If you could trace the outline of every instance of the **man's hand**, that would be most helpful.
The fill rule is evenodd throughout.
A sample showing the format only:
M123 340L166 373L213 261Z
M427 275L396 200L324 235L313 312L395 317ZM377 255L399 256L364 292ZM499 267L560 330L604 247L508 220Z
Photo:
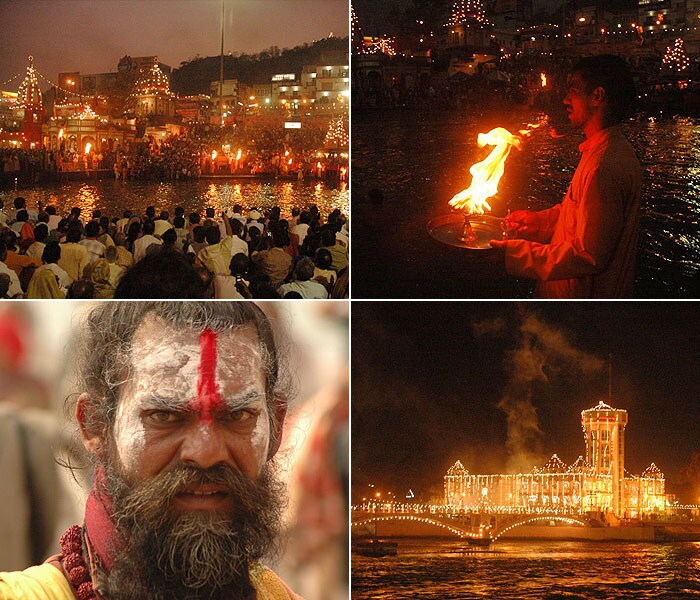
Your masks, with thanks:
M507 246L507 240L501 240L493 239L489 241L489 243L491 247L502 252L504 252Z
M536 212L528 210L520 210L512 213L505 219L506 232L510 235L515 235L519 237L529 238L533 237L537 234L539 227L539 218Z

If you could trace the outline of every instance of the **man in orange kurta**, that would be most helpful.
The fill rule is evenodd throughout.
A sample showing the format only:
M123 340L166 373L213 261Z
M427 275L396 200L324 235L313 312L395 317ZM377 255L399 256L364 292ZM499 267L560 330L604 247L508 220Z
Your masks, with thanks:
M584 58L574 67L564 101L571 125L583 129L586 139L579 147L583 154L563 202L540 213L526 210L513 212L505 225L524 239L492 240L491 245L504 251L506 268L510 274L533 278L538 281L536 295L541 298L625 298L632 297L639 224L639 214L642 179L641 168L633 149L622 133L621 123L634 99L635 91L630 73L622 58L606 55Z

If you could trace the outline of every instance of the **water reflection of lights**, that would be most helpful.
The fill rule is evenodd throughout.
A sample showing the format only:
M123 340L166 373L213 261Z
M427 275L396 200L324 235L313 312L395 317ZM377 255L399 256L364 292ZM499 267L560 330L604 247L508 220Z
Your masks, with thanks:
M289 211L291 214L291 208L293 208L295 204L296 198L294 191L293 185L290 183L286 183L282 185L281 192L280 209L282 206L289 207Z
M290 218L293 206L302 208L315 203L324 217L337 207L347 216L349 208L348 184L341 183L336 190L321 183L310 185L300 182L268 182L252 181L224 183L199 181L169 182L105 180L87 184L76 182L69 182L22 190L22 195L30 206L38 201L56 206L59 214L67 214L73 206L80 207L87 219L91 215L85 212L99 208L109 217L120 215L126 208L141 214L149 204L160 210L172 211L177 206L182 206L187 213L198 212L209 206L221 211L239 204L243 206L245 215L248 209L254 207L265 210L275 206L280 206L282 218ZM0 200L5 202L12 201L16 194L10 190L0 191Z
M236 204L242 204L244 199L242 191L242 186L239 184L235 184L233 187L233 198Z
M317 198L320 197L323 189L323 185L321 183L317 183L314 188L315 191L314 194Z
M96 187L91 185L84 184L80 188L76 196L75 206L80 208L84 219L90 217L94 209L96 208L100 195Z

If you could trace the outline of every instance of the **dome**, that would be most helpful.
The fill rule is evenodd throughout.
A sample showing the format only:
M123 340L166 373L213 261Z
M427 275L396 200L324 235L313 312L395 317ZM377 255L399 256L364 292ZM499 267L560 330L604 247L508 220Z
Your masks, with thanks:
M601 400L597 405L591 408L583 410L582 413L594 412L603 411L626 412L626 410L622 409L615 408Z
M651 463L650 466L645 469L642 474L642 478L664 478L663 472L653 463Z
M168 77L161 71L156 58L156 60L151 68L143 71L134 85L132 96L138 96L156 94L170 96L174 95L170 90Z

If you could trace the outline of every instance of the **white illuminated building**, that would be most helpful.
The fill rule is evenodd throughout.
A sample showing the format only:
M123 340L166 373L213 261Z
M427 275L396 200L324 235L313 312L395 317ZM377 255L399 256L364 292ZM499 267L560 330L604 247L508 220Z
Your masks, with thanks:
M611 514L621 518L636 518L665 512L667 507L664 475L653 463L639 476L631 476L625 472L625 428L628 419L626 410L612 408L601 401L598 405L581 412L581 420L586 446L586 457L580 456L572 465L567 465L555 454L541 467L534 467L529 473L484 475L471 473L458 460L448 471L444 479L445 504L457 510L485 510L528 513L548 512L578 514L594 512Z

